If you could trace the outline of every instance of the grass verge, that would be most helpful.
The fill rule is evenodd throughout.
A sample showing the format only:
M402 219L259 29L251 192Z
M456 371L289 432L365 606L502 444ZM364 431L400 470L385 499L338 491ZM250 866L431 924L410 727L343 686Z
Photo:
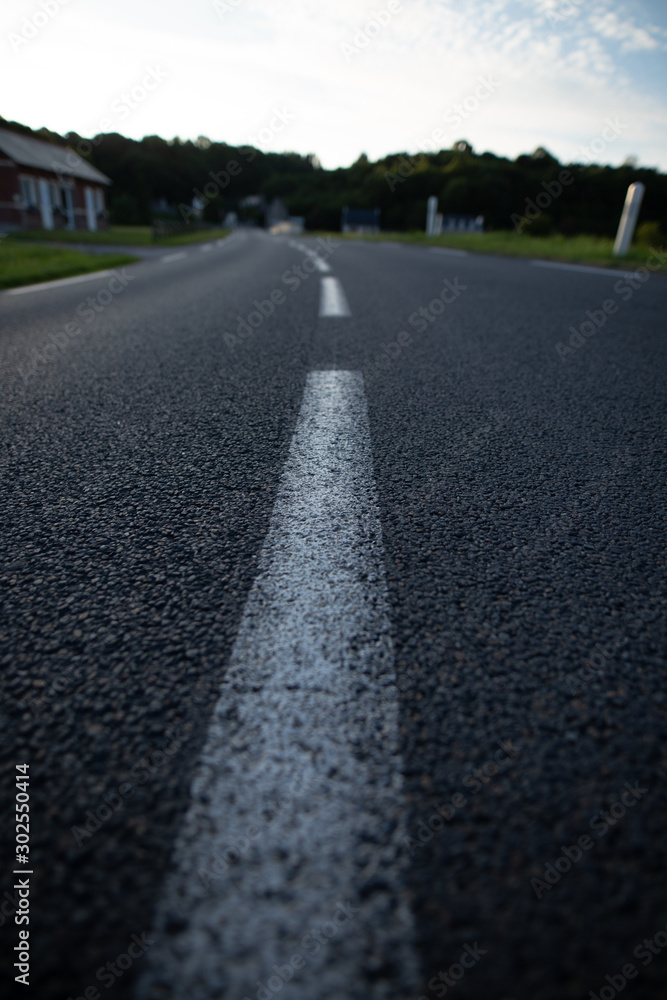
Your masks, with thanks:
M565 262L621 269L643 265L653 250L649 245L634 244L623 259L612 255L613 241L607 238L582 235L567 237L559 235L540 237L533 237L509 231L498 231L480 234L446 234L436 237L428 237L420 232L398 233L382 233L376 236L358 236L354 234L326 233L338 239L360 239L398 242L429 246L467 250L472 252ZM652 269L667 272L667 255L663 249L664 261Z
M0 243L0 289L7 289L102 270L132 263L141 258L119 253L93 255L73 250L31 245L22 245L4 238Z
M152 230L150 226L111 226L107 229L94 232L85 231L51 230L24 230L11 233L8 239L12 241L73 243L112 244L131 246L176 246L209 241L227 235L230 230L220 228L208 229L162 239L155 244L152 239Z

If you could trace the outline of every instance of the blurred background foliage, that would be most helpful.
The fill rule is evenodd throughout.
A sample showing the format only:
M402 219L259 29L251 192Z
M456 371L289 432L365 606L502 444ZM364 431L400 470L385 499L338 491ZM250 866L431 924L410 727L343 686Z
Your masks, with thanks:
M74 132L62 137L43 128L38 132L0 118L0 125L53 142L68 144L112 179L109 199L112 224L150 224L158 200L179 217L179 205L191 205L194 196L233 160L242 170L204 206L204 220L218 224L230 210L237 212L241 221L262 224L264 214L255 206L241 206L245 197L261 194L267 202L280 197L291 215L303 216L310 230L339 230L342 207L380 208L382 229L390 231L422 230L424 226L427 197L436 195L443 214L484 215L486 230L514 229L513 219L525 213L527 199L534 200L566 168L575 178L523 232L533 236L587 234L614 237L628 185L637 180L645 184L646 191L639 221L644 242L661 243L667 233L667 175L638 165L633 157L619 167L591 164L560 164L544 147L511 160L488 152L476 153L466 140L458 140L451 148L432 153L396 153L372 163L364 153L348 168L322 170L315 154L265 153L246 147L238 148L200 136L195 142L149 136L137 141L112 132L86 140Z

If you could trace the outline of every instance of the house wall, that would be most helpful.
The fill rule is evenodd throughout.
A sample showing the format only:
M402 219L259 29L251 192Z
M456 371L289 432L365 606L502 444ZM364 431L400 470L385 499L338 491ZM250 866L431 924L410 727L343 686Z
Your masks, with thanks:
M71 191L73 207L73 227L69 225L69 220L65 212L53 211L53 229L73 228L79 230L89 230L85 191L86 187L101 193L103 212L95 211L96 228L103 229L108 228L108 212L106 206L105 185L72 177L61 177L56 174L33 168L20 166L0 155L0 229L39 229L43 227L42 212L39 203L40 199L39 180L43 179L58 186L59 202L64 203L63 189L68 186ZM37 197L37 208L31 208L23 204L21 192L21 177L34 179ZM101 196L94 193L93 198L97 199Z

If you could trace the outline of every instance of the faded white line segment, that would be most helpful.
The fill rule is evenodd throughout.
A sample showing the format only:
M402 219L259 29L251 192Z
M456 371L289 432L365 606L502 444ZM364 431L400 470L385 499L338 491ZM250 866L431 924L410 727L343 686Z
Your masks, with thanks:
M205 243L207 244L202 244L200 247L200 251L203 252L208 252L212 250L214 245L215 244L209 243Z
M402 891L406 851L398 708L380 525L362 375L356 371L310 372L265 543L191 789L191 799L157 911L154 947L136 993L141 1000L216 1000L223 996L236 1000L273 995L266 982L287 968L289 1000L342 997L352 1000L386 999L388 979L396 996L416 996L419 972L413 948L413 921Z
M320 309L319 313L320 317L345 317L350 315L349 307L341 285L338 279L334 277L323 277L321 281Z
M429 250L431 252L449 255L452 256L467 256L469 255L468 251L457 249L452 248L436 247L430 247Z
M313 259L316 269L321 273L329 273L331 269L328 263L321 258L316 251L304 244L293 240L289 240L288 245L291 247L298 250L306 256Z
M180 251L182 252L178 252L166 255L160 258L162 263L167 263L171 262L185 258L188 254L184 251Z
M619 269L605 268L574 264L537 260L531 260L530 263L533 266L549 268L574 272L599 274L614 278L632 276L632 271L623 271Z
M99 278L107 277L113 273L110 269L106 269L82 275L25 286L19 288L7 290L5 294L12 295L17 295L59 287L74 284Z

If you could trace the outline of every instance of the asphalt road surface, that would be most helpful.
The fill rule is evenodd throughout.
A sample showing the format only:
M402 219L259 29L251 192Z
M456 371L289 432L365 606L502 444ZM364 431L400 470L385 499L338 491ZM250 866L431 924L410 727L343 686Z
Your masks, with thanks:
M635 276L399 245L278 237L241 230L226 240L156 255L124 270L0 295L1 496L3 853L0 910L7 995L94 1000L433 1000L560 1000L663 999L667 974L665 583L665 277L647 267ZM15 831L16 791L29 797L29 839ZM29 986L14 982L28 953Z

